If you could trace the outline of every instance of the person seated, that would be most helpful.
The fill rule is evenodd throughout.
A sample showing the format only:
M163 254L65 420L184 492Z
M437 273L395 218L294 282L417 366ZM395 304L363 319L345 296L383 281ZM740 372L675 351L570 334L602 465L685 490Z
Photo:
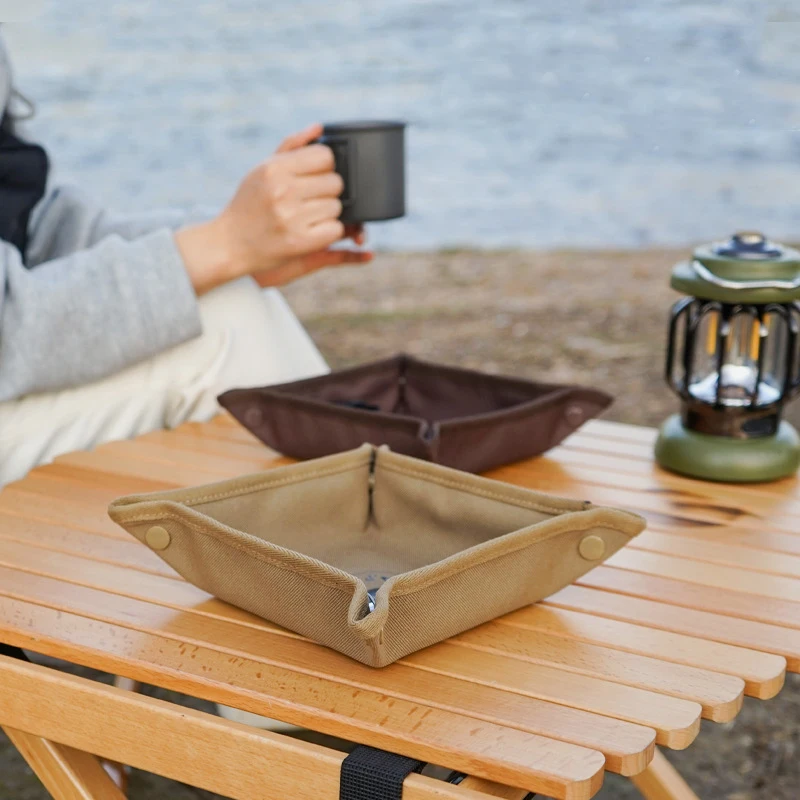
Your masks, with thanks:
M274 154L244 177L230 202L216 215L146 212L121 216L89 203L73 187L47 187L48 159L42 149L23 140L16 117L11 71L4 45L0 39L0 404L0 486L24 476L30 469L65 453L187 422L207 420L218 411L216 396L229 388L279 383L326 372L327 364L276 288L327 266L367 263L373 254L355 247L332 247L346 238L363 245L363 230L340 223L342 185L330 148L313 142L323 133L318 123L286 138Z

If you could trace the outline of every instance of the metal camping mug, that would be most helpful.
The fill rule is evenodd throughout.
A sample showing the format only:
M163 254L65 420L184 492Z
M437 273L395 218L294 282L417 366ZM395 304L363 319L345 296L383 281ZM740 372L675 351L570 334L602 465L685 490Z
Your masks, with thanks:
M335 158L335 170L343 179L345 187L341 197L343 210L340 219L345 225L394 219L405 216L405 123L396 121L357 121L325 124L322 136L316 142L330 146Z

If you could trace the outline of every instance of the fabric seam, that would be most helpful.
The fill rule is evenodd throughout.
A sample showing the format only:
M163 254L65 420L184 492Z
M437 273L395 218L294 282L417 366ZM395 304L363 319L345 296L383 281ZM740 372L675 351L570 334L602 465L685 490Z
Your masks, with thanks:
M548 506L508 496L501 493L486 490L453 480L446 479L419 471L406 469L395 464L388 464L384 461L380 465L382 469L429 481L475 495L486 497L490 499L499 500L520 507L551 514L561 515L565 513L576 512L587 510L586 505L582 508L575 508Z
M136 500L132 505L140 503L173 502L193 508L195 505L240 496L245 496L263 489L303 482L310 479L343 473L370 463L370 459L362 459L340 467L310 471L303 474L289 477L266 479L252 485L214 494L200 496L200 497L181 500L173 500L156 496L145 499ZM126 517L127 522L149 521L153 517ZM116 511L124 511L126 505L113 506Z

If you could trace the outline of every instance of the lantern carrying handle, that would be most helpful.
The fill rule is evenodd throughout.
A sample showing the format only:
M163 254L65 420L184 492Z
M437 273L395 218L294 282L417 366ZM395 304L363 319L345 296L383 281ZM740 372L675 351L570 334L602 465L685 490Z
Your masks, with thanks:
M692 260L691 267L700 278L721 288L737 290L773 289L780 290L792 290L800 288L800 274L793 280L786 280L738 281L728 280L720 277L714 273L697 260Z

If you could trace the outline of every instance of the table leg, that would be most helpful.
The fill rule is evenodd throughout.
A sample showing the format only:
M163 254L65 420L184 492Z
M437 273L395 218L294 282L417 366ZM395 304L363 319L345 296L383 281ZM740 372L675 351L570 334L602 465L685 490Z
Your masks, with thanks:
M5 733L55 800L125 800L125 796L104 770L99 761L95 756L10 727L3 727Z
M116 785L120 789L123 794L127 793L128 780L131 767L115 762L101 759L100 763ZM136 693L140 691L141 683L132 679L121 676L114 676L113 684L116 688Z
M141 685L141 683L132 679L120 676L115 676L113 683L114 686L120 689L133 692L139 692Z
M631 778L633 783L646 800L700 800L677 771L657 748L653 760L643 772Z
M120 764L116 762L100 759L99 762L109 777L122 794L126 796L128 784L129 769L126 765Z

